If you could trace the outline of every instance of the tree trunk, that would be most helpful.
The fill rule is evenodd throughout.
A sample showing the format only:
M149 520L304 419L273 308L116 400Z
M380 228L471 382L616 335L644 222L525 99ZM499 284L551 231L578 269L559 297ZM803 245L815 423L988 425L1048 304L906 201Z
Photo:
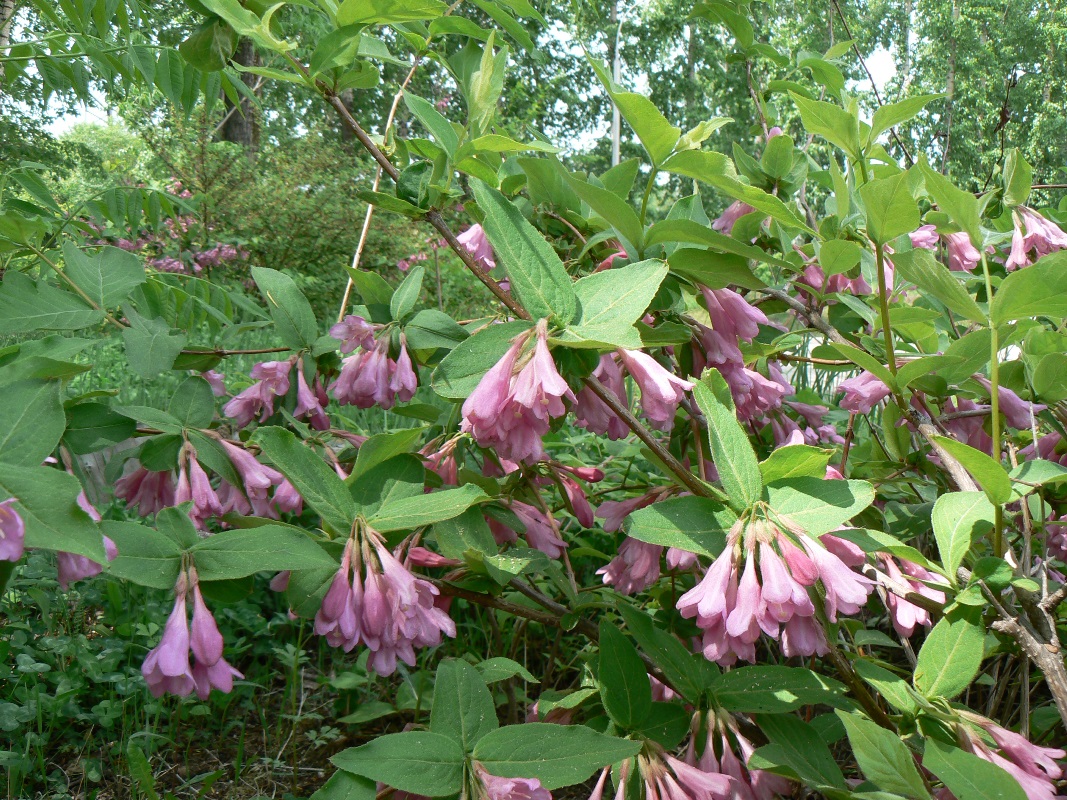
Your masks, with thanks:
M911 18L913 11L913 0L905 0L903 11L903 28L901 40L898 46L900 54L900 69L902 76L902 96L907 96L907 91L912 79L912 62L910 45L911 23Z
M956 81L956 58L957 54L956 29L960 14L958 0L952 0L950 47L947 69L946 90L946 118L944 145L941 169L942 174L947 171L949 154L951 144L954 110L954 100Z
M10 44L10 35L16 9L16 5L15 0L0 0L0 54L7 55L7 49ZM5 76L4 64L0 61L0 85L3 84Z
M253 157L258 149L260 131L257 108L247 99L243 97L236 107L226 98L227 115L219 133L219 139L241 145L249 156ZM241 38L233 58L234 63L244 66L256 66L260 62L251 39ZM256 75L246 72L241 74L242 81L251 88L256 84Z
M618 82L621 69L619 51L619 42L621 27L618 16L618 0L612 0L610 15L609 50L613 81ZM611 160L612 167L620 163L621 133L621 121L619 109L613 104L612 109L611 136L612 143Z
M688 37L685 92L685 107L688 118L687 122L690 128L698 123L696 106L696 63L697 53L696 26L689 23L686 27Z

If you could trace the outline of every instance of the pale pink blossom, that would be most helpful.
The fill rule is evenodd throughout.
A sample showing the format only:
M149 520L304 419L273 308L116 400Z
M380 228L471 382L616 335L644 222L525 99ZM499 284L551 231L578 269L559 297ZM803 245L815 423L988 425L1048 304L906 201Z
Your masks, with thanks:
M226 389L224 381L224 376L220 373L214 370L208 370L200 373L200 377L207 381L210 386L214 396L219 397L226 395Z
M914 248L933 249L937 247L939 238L935 226L927 223L909 234L911 243Z
M890 395L890 389L884 382L869 372L865 371L859 375L844 381L837 388L845 394L839 405L849 411L860 414L867 414L879 403Z
M25 526L22 518L15 506L16 498L8 498L0 503L0 561L16 562L20 560L24 551Z
M340 322L332 326L328 332L331 337L341 342L340 350L341 354L348 354L359 348L369 349L373 344L376 327L360 316L354 315L348 315Z
M187 618L186 599L187 586L186 577L182 572L175 589L176 596L175 603L166 623L160 643L148 653L142 665L142 674L153 696L159 697L166 693L184 697L192 693L196 686L189 657L189 627Z
M626 536L618 551L618 555L605 566L597 570L596 574L601 575L603 584L613 586L620 594L633 595L643 591L655 583L660 577L660 561L664 548L659 545L649 544Z
M1046 409L1045 405L1031 403L1022 399L1013 391L1003 386L998 386L998 400L1000 413L1003 414L1009 426L1021 430L1030 430L1032 426L1032 419L1038 413ZM975 376L975 378L988 392L992 393L992 383L983 376Z
M560 558L564 550L570 545L561 538L558 528L543 511L535 506L514 499L509 506L526 528L524 535L530 547L539 550L554 559Z
M666 431L672 429L677 408L685 396L685 392L691 390L695 384L677 377L644 352L621 349L618 352L623 365L640 390L642 411L654 428Z
M1034 745L1023 737L971 712L963 711L963 717L983 730L994 741L992 746L967 725L959 725L957 729L961 747L979 757L1004 769L1018 782L1029 800L1058 800L1057 782L1064 775L1057 761L1067 756L1065 750Z
M306 418L311 427L318 431L327 430L330 426L329 419L320 400L307 383L304 373L303 364L299 363L297 370L297 403L293 413L294 417L298 419Z
M938 577L924 568L902 558L899 563L894 557L886 553L879 554L886 574L895 584L912 590L938 603L944 603L946 598L945 593L927 585L928 582L941 582ZM895 630L903 638L910 637L918 626L929 628L932 624L929 611L913 604L889 590L885 592L886 604Z
M628 515L639 509L646 507L664 496L665 489L657 488L639 496L621 501L606 501L600 504L596 512L595 516L604 520L603 528L607 533L615 532L621 529L623 522Z
M712 222L712 229L728 236L731 235L733 227L739 219L747 214L754 212L757 209L739 200L730 204L722 213L719 217Z
M468 251L476 263L482 270L487 272L493 270L496 266L495 255L482 226L478 224L474 224L456 237L458 242Z
M224 641L213 616L205 604L198 584L193 585L194 604L190 640L190 645L194 658L192 671L196 692L200 700L206 700L213 689L226 693L232 691L234 678L243 678L242 674L231 666L223 657Z
M488 800L553 800L550 792L543 787L539 780L528 778L504 778L490 774L480 763L474 762L475 771L485 790L485 794Z
M956 271L970 272L981 260L981 254L973 245L968 234L962 231L947 234L943 237L947 248L949 270Z
M275 399L288 393L290 386L289 376L292 366L292 360L283 361L263 362L254 365L250 373L255 382L230 400L224 407L223 413L232 419L238 428L244 427L257 417L259 421L263 422L274 413L274 403Z
M1004 267L1009 271L1032 264L1030 253L1034 253L1034 260L1067 247L1067 234L1054 223L1030 208L1019 206L1013 213L1015 226L1009 254Z
M592 432L604 435L613 440L625 438L630 432L625 422L615 413L588 387L583 387L577 396L575 406L575 424ZM614 354L603 354L591 375L606 387L624 407L628 405L623 374Z
M131 461L132 469L128 466L126 472L115 483L114 492L115 496L125 500L128 508L135 509L140 516L148 516L156 513L161 509L175 505L175 487L172 473L168 471L156 472L147 470L135 461Z

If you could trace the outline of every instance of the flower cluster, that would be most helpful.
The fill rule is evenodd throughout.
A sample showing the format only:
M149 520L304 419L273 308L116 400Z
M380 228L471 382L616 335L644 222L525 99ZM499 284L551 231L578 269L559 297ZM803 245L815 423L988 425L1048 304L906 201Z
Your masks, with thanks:
M1013 213L1015 225L1009 254L1005 262L1005 268L1009 271L1030 265L1036 259L1061 249L1067 248L1067 234L1061 228L1032 209L1020 205Z
M870 580L850 570L839 556L785 520L791 536L774 523L763 519L737 522L729 532L725 549L715 560L701 581L677 601L682 617L694 618L703 632L703 652L708 659L727 666L739 659L755 662L755 644L761 632L780 640L786 656L824 654L827 650L824 634L814 617L816 611L808 590L820 580L825 596L825 610L829 621L836 621L838 613L856 614L871 590Z
M347 653L361 643L371 650L368 666L382 676L395 672L398 659L411 666L416 665L414 648L440 645L442 633L453 638L456 633L455 623L435 603L440 591L432 583L413 574L408 567L391 552L377 532L363 525L361 530L347 540L340 565L316 615L314 623L316 633L324 636L332 647L342 647Z
M516 337L504 356L483 377L476 388L462 406L462 430L471 433L480 446L495 449L502 458L516 462L534 462L544 459L543 436L547 433L552 419L562 416L566 411L563 399L575 400L574 394L557 370L547 344L547 320L540 320L534 329ZM532 338L534 347L526 348Z
M353 405L359 408L381 407L389 410L397 401L406 402L411 400L418 386L418 377L407 349L405 337L401 334L399 352L395 361L390 355L390 336L386 333L375 338L382 328L358 316L349 315L341 322L330 328L330 335L341 341L341 353L354 353L343 360L340 373L330 389L335 399L342 405Z
M191 568L180 573L175 586L175 604L165 626L161 642L147 654L142 666L142 674L155 698L167 693L184 697L195 691L200 700L206 700L212 688L227 694L232 690L234 678L243 678L242 674L235 669L223 658L224 640L213 616L203 600L195 569ZM187 616L187 596L191 590L194 604L191 627Z
M1063 771L1057 761L1067 757L1067 751L1058 748L1044 747L1031 743L1024 737L972 712L962 711L962 716L971 725L963 724L957 726L958 739L962 748L1008 772L1021 786L1029 800L1056 800L1059 796L1056 782L1063 777Z
M24 551L25 525L23 520L15 506L16 498L10 498L0 502L0 561L16 562L20 560Z

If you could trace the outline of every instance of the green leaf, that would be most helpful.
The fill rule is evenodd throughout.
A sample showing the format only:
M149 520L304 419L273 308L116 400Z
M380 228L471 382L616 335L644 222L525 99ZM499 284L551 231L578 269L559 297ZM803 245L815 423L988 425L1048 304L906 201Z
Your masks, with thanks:
M52 453L63 434L67 422L62 405L60 383L56 381L32 380L22 380L3 386L3 401L0 405L0 463L35 467L40 465Z
M205 379L194 375L182 382L174 392L166 410L186 428L208 428L215 416L215 398L210 385Z
M774 137L769 140L760 159L760 164L764 172L774 180L780 180L786 177L792 168L794 161L794 142L790 136L782 134Z
M273 571L335 568L337 562L304 532L283 525L264 525L246 529L234 529L216 533L190 549L201 580L207 581L236 579L264 571Z
M145 406L113 406L114 411L124 416L142 423L147 426L169 434L180 434L183 429L182 422L165 411Z
M108 564L108 572L118 578L152 588L170 590L174 588L181 566L182 548L169 537L140 523L106 520L101 525L104 534L114 541L118 550L118 556Z
M484 682L488 684L518 676L527 682L539 683L538 679L524 667L514 660L503 657L494 657L480 662L474 666L481 675Z
M216 18L207 20L183 42L177 47L183 58L193 67L206 72L216 72L224 69L235 51L239 38L234 30L221 20Z
M462 560L467 552L471 550L488 555L496 554L499 548L494 539L483 514L480 509L473 507L456 517L436 523L434 527L434 534L441 552L445 557Z
M306 298L290 277L276 270L260 267L253 267L250 272L266 301L280 338L285 344L295 350L311 348L318 337L318 326L314 312Z
M867 214L867 231L872 240L879 244L885 244L900 235L911 231L919 226L920 218L918 207L911 193L907 173L902 172L890 177L868 181L858 189Z
M487 371L495 365L510 347L513 338L531 329L531 322L519 320L487 325L457 346L442 361L433 374L432 381L433 390L446 399L463 400L472 393Z
M510 279L512 292L534 319L557 318L565 324L573 321L577 311L577 302L570 277L555 251L539 232L524 218L521 212L498 191L477 180L472 183L473 194L478 205L485 215L484 229L497 257L498 263L502 263Z
M405 453L376 464L354 478L350 476L346 482L352 497L363 516L370 516L384 505L400 499L419 496L424 493L426 470L420 457Z
M376 794L376 783L371 780L342 771L338 771L326 781L324 785L311 795L310 800L375 800ZM391 706L385 705L392 711Z
M1035 392L1039 398L1049 403L1057 403L1067 399L1067 354L1059 353L1049 353L1041 357L1033 371L1032 383Z
M347 487L332 469L325 464L314 452L291 432L279 427L270 426L257 429L253 438L270 460L296 488L308 505L321 516L324 524L337 533L349 533L358 509Z
M750 507L761 498L762 480L758 462L747 435L733 410L720 401L705 380L722 380L717 370L712 369L705 373L706 377L694 386L694 394L697 404L707 421L711 457L718 471L719 477L731 507L737 512Z
M931 521L941 561L947 576L955 585L957 570L976 539L992 529L995 509L983 492L953 492L940 495L934 504Z
M628 628L642 649L662 671L664 675L687 701L696 702L712 684L718 675L718 669L702 656L692 652L673 635L655 626L652 620L643 612L627 605L619 604L618 609L626 622Z
M808 99L794 92L789 92L799 110L804 127L810 133L818 135L845 151L853 160L861 157L859 137L859 119L839 106L826 102Z
M371 436L359 449L355 463L348 479L349 484L353 484L376 466L404 453L409 453L415 449L425 430L421 427L413 427Z
M969 235L972 243L976 248L981 249L983 244L983 236L981 231L978 199L970 192L958 188L947 178L931 168L923 157L919 159L918 167L923 176L928 193L938 205L939 210L947 214L953 222Z
M172 368L175 360L185 345L188 337L183 333L174 333L168 324L161 318L146 319L129 307L124 307L124 313L131 325L121 331L128 361L131 369L143 378L148 379Z
M737 516L728 508L709 498L688 495L669 499L635 511L626 518L625 526L627 535L640 541L658 545L677 548L713 558L719 554L725 545L726 533L737 520Z
M68 552L85 556L103 564L106 558L99 529L75 501L82 487L74 477L60 470L41 466L17 466L0 463L0 501L16 497L16 507L25 524L25 547Z
M1033 265L1018 270L1007 276L996 291L990 311L992 322L997 325L1015 320L1044 316L1059 320L1067 315L1067 250L1061 250L1038 259Z
M418 264L409 273L393 295L390 304L390 312L395 321L400 322L412 311L419 298L425 273L425 268Z
M67 410L67 425L63 440L73 453L80 455L98 451L122 442L132 437L136 431L136 425L133 420L114 411L110 406L100 403L87 402L76 404Z
M704 157L713 155L702 151L686 151L672 156L663 167L669 171L686 175L716 188L734 199L739 200L768 215L788 228L802 230L811 234L815 234L783 201L759 188L742 182L730 174L723 174L715 170L717 159L711 160Z
M917 713L919 707L917 695L908 682L891 672L865 659L857 658L852 661L853 667L858 675L866 682L876 689L888 703L898 710L911 714Z
M390 305L394 289L383 278L376 273L355 269L348 267L347 271L359 296L367 306L381 305L386 307Z
M938 777L958 800L1026 800L1027 794L1016 780L1002 768L974 755L930 737L925 739L923 765Z
M859 263L864 251L856 242L839 239L831 239L822 243L818 251L818 262L827 276L843 273L851 269Z
M672 252L667 259L671 272L696 283L701 284L711 289L719 289L734 285L749 289L759 289L766 288L766 284L754 275L744 259L738 256L714 252L710 249L679 247ZM688 335L683 341L688 341Z
M467 331L446 314L436 309L425 309L418 312L403 328L410 348L414 350L446 349L451 350L469 337Z
M692 220L676 219L668 219L654 224L649 230L646 236L646 246L668 242L684 242L705 245L712 249L720 252L729 253L775 265L792 272L796 268L787 262L760 248L737 240L713 230L708 226ZM757 284L753 286L738 282L748 288L765 288L766 284L752 277Z
M786 479L807 477L821 479L825 478L826 468L833 451L806 445L791 445L775 449L760 465L763 482L767 484Z
M674 149L681 135L681 129L671 125L651 100L643 95L625 91L614 82L607 67L603 62L587 56L595 72L622 116L634 131L645 148L653 164L657 167L663 163Z
M962 464L983 489L990 502L996 505L1008 502L1011 497L1011 482L1007 472L1002 465L981 451L954 439L938 436L935 440Z
M62 249L65 263L65 274L99 306L105 308L119 305L126 299L132 290L146 281L145 269L140 259L132 254L115 247L103 247L92 256L68 242L64 242Z
M866 352L850 345L834 342L830 342L830 346L844 357L872 374L888 386L892 387L897 383L887 368L872 356Z
M465 753L469 753L483 736L499 727L493 698L482 675L472 666L461 660L449 659L441 662L437 670L434 685L434 697L430 717L430 729L435 733L447 736L457 741Z
M865 509L874 501L874 489L869 482L854 480L830 480L802 477L778 481L766 487L766 498L768 503L776 515L788 518L814 538L834 530Z
M929 633L919 653L914 676L915 688L928 698L941 697L952 699L967 688L980 669L984 650L985 628L981 620L981 608L961 606L957 610L941 619Z
M985 322L985 315L955 274L935 258L930 251L923 248L915 248L908 251L897 253L892 256L892 262L901 277L914 284L918 288L941 302L950 310L968 320L976 322Z
M769 665L765 666L746 666L733 669L718 676L711 688L716 699L721 706L734 713L786 713L808 705L838 705L844 697L847 688L842 684L805 668Z
M644 227L633 208L628 201L608 189L596 186L574 176L560 165L559 167L565 179L578 196L612 227L620 239L624 249L632 255L641 254L644 244Z
M902 123L914 117L928 104L945 96L944 94L928 94L907 98L896 103L881 105L874 113L868 138L868 145L873 144L881 133Z
M1033 169L1023 156L1018 148L1013 147L1008 152L1005 158L1003 173L1004 179L1004 202L1006 206L1013 207L1024 204L1030 195L1033 181Z
M604 735L582 725L561 726L548 723L529 723L500 728L484 736L475 748L473 758L482 764L490 774L502 777L517 777L536 778L549 791L585 781L598 769L634 756L641 750L641 743Z
M929 794L917 769L912 752L896 734L859 715L836 710L836 714L844 725L858 765L868 779L884 790L907 797L927 800Z
M447 5L439 0L344 0L336 12L336 24L341 27L356 24L373 24L378 25L430 20L440 17L447 11Z
M483 490L475 484L467 484L459 488L433 492L388 502L368 520L368 525L382 533L416 528L459 516L471 506L489 499Z
M636 335L633 326L643 315L655 296L668 271L667 264L658 260L650 260L592 274L581 279L573 285L579 304L579 318L569 332L584 339L611 343L628 334ZM567 337L560 337L560 341L567 343Z
M459 136L451 123L428 101L409 92L404 92L403 97L408 109L433 136L435 140L449 155L454 156L459 146Z
M841 789L845 788L843 775L826 745L813 727L791 715L761 715L757 720L758 725L772 743L778 746L777 753L783 757L786 766L790 767L804 782L814 786L827 786Z
M444 797L458 793L462 786L464 763L464 752L458 741L450 737L428 731L411 731L380 736L359 747L347 749L331 757L332 763L339 768L351 773L378 781L401 791L433 797Z
M32 279L12 269L7 269L0 287L0 334L24 333L40 330L75 330L96 325L104 321L104 313L91 307L77 295L60 289L43 281L35 284Z
M603 705L609 716L621 729L628 730L638 728L647 718L651 711L652 701L651 684L645 667L636 648L629 640L609 619L602 618L599 627L599 661L598 678Z

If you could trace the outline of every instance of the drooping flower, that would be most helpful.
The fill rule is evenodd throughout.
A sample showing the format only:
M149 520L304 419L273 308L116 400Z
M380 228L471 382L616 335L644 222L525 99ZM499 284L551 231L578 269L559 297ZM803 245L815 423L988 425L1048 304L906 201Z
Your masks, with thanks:
M671 491L669 487L657 487L642 495L622 501L608 501L601 503L596 512L595 516L604 520L603 528L607 533L615 532L621 529L623 522L627 516L637 510L648 506L665 496Z
M734 363L743 366L744 361L738 346L739 341L751 342L759 333L759 325L769 325L769 320L763 312L750 304L738 293L729 289L714 290L700 287L711 322L711 328L701 327L701 340L710 363L716 366L727 363Z
M234 678L243 678L242 674L231 666L223 657L224 640L214 617L205 604L198 584L193 584L194 606L191 629L190 644L194 659L192 670L197 695L200 700L206 700L213 688L226 694L232 690Z
M890 394L890 389L884 382L869 372L865 371L859 375L844 381L837 388L846 395L840 402L841 407L852 412L860 414L867 414L880 402Z
M950 270L957 271L970 272L981 260L981 254L973 245L968 234L962 231L944 235L948 256L948 265Z
M691 739L685 754L685 762L708 773L719 773L732 779L735 792L730 798L750 800L772 800L776 795L788 796L793 788L788 780L772 773L750 768L748 763L756 748L754 744L742 734L734 716L723 711L708 712L706 721L707 737L702 751L697 757L695 737ZM694 718L694 732L698 729Z
M253 455L246 450L220 438L219 442L225 451L241 480L241 486L253 513L258 516L278 518L278 510L290 510L295 511L302 507L302 501L295 489L280 472L259 462ZM272 487L278 487L272 499L268 493Z
M67 590L70 584L99 574L103 569L101 564L85 556L67 552L57 552L57 579L62 589ZM83 490L78 495L76 499L78 506L92 519L98 523L101 519L100 513L90 503ZM102 536L107 561L113 561L118 555L117 545L108 536Z
M965 724L957 725L958 740L962 748L987 761L1004 769L1019 783L1029 800L1056 800L1059 796L1056 783L1063 775L1063 771L1057 761L1067 757L1067 750L1034 745L1024 737L972 712L961 710L960 715L972 725ZM991 739L991 743L978 734L979 729Z
M913 248L936 249L939 238L935 226L931 224L926 224L913 231L909 235Z
M543 787L539 780L531 778L504 778L490 774L481 763L474 762L475 772L481 782L488 800L553 800L550 792Z
M926 582L939 582L938 577L919 565L904 559L899 561L887 553L881 553L881 560L887 576L895 582L939 603L945 603L945 593L929 587ZM885 596L886 604L895 630L903 638L910 637L918 626L929 628L932 624L929 612L925 609L915 605L891 591L886 591Z
M226 389L224 381L224 376L220 373L214 370L208 370L200 373L200 377L207 381L211 388L213 395L220 398L226 394Z
M342 647L348 652L361 642L371 650L368 666L380 675L391 675L395 670L398 659L412 667L415 663L414 648L439 645L442 633L453 638L457 630L446 612L434 603L440 592L436 586L412 573L386 546L377 532L365 527L346 542L341 564L315 618L315 629L331 646Z
M495 255L483 228L480 224L475 224L456 237L458 242L467 250L481 269L487 272L493 270L496 265Z
M156 472L148 470L135 461L131 461L133 468L127 467L125 474L116 481L114 491L115 496L125 500L129 508L135 509L140 516L148 516L168 507L175 506L175 486L171 471Z
M1004 415L1008 425L1016 429L1029 430L1032 426L1032 417L1048 407L1042 404L1036 404L1025 401L1013 391L1003 386L998 386L998 400L1000 413ZM988 392L992 393L992 383L983 376L975 376L975 378Z
M1030 255L1031 251L1038 258L1067 247L1067 234L1054 223L1030 208L1019 206L1013 213L1015 226L1008 258L1005 262L1005 268L1009 271L1032 264Z
M513 511L526 528L524 535L530 547L539 550L554 559L560 558L568 545L560 536L558 528L550 518L540 509L535 506L516 500L512 500L510 506Z
M12 497L0 502L0 561L16 562L20 560L24 551L25 524L18 511L14 506L16 499Z
M318 397L308 384L304 374L303 363L300 362L297 369L297 403L293 415L297 419L307 418L310 426L316 430L327 430L330 426L329 419Z
M396 361L389 383L390 388L401 402L407 402L411 400L417 388L417 375L413 367L406 345L406 337L401 333L401 342L399 355Z
M695 384L677 377L644 352L621 349L618 352L623 365L640 390L642 411L653 427L660 430L670 430L673 426L676 411L686 392L691 390Z
M542 437L548 432L551 420L566 413L564 398L574 401L575 397L556 367L548 348L546 320L540 320L533 331L520 335L497 364L487 372L462 407L463 420L462 430L470 432L480 446L495 449L502 458L517 462L542 460L544 456ZM534 342L533 350L524 355L525 362L520 364L520 353L531 338Z
M660 559L664 550L663 546L646 543L627 536L620 547L617 555L605 566L597 570L596 574L601 575L603 584L613 586L620 594L633 595L643 591L654 584L660 577Z
M598 263L594 271L599 272L612 268L615 261L621 258L625 260L628 256L627 252L621 246Z
M833 553L794 526L789 525L789 534L767 520L758 519L745 523L739 520L728 534L726 546L697 585L679 599L677 606L683 617L694 618L703 632L703 652L706 657L723 665L731 665L738 659L755 662L755 644L761 631L774 639L784 632L783 646L788 648L788 655L810 655L827 652L825 638L813 622L792 622L797 618L812 618L816 610L807 590L819 579L824 590L827 616L833 622L839 613L855 613L870 592L870 581L852 571Z
M341 354L348 354L359 348L369 349L372 345L377 327L360 316L354 315L348 315L340 322L332 326L328 332L331 337L341 342L340 350Z
M736 783L730 776L717 772L706 771L665 753L658 757L642 753L637 759L639 772L644 786L646 800L730 800L738 796Z
M196 687L189 658L189 627L187 618L186 599L188 584L184 571L179 577L175 589L175 603L166 623L160 643L148 653L142 665L142 674L153 696L159 697L166 693L184 697L189 695Z
M206 473L198 462L195 449L187 442L183 446L179 455L179 473L174 499L175 505L189 501L193 503L189 515L197 528L204 530L206 518L222 516L224 512L223 505L212 486Z
M288 393L290 386L289 376L293 361L282 361L262 362L254 365L249 375L256 381L230 400L223 408L224 414L234 420L234 424L239 428L246 427L257 415L260 422L264 421L274 413L274 403L275 399Z
M604 435L613 440L625 438L630 432L625 422L616 414L588 387L585 387L577 394L575 406L575 424L592 432ZM592 376L604 385L607 390L613 393L622 405L627 405L624 377L614 354L603 354Z
M723 211L721 215L712 222L712 229L728 236L731 235L733 227L740 218L755 211L755 208L739 200L733 202Z

